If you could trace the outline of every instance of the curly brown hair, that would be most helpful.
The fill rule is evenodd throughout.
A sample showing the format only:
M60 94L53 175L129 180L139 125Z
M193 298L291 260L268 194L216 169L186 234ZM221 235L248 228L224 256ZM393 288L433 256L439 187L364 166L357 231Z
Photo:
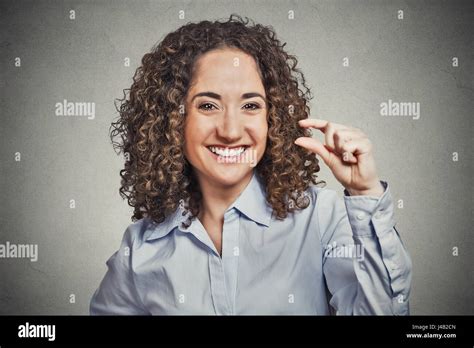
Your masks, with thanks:
M260 71L268 102L268 130L266 151L255 169L266 190L266 199L277 219L283 219L294 210L307 208L309 200L305 193L311 184L319 184L316 180L319 169L318 160L314 154L294 144L295 138L303 136L311 136L310 130L300 128L297 121L308 118L311 92L306 85L304 75L297 67L297 58L287 53L271 26L263 26L233 13L227 21L202 21L198 23L189 23L170 33L148 53L143 56L140 67L136 70L131 88L122 90L124 95L117 110L119 114L118 120L112 123L110 135L114 148L125 155L125 167L120 171L121 181L120 194L134 209L132 221L147 217L155 223L161 223L183 203L190 216L189 222L198 215L202 196L192 167L184 155L184 123L186 115L182 110L192 78L194 64L199 57L210 50L228 47L240 49L254 58Z

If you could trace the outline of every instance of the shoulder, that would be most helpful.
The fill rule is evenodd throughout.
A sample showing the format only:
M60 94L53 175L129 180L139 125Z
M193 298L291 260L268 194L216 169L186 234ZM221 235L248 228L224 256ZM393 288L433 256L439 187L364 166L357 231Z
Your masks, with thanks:
M163 222L157 223L150 218L144 218L136 221L128 226L123 236L122 243L128 246L133 246L133 249L138 249L144 242L161 239L169 234L179 224L182 219L179 218L180 214L174 213L166 218Z
M343 200L335 190L324 187L311 186L308 191L309 191L312 207L319 225L321 235L323 235L325 232L331 225L336 224L346 215L346 208Z
M144 218L129 224L122 236L122 237L119 249L111 256L107 262L108 266L113 265L117 266L122 264L127 265L130 263L133 252L140 247L148 230L152 227L152 223L150 219Z
M122 240L122 245L130 246L137 245L141 245L146 238L149 233L157 228L150 218L143 218L130 224L126 229L123 235Z
M324 187L311 186L308 190L311 199L311 203L313 211L313 215L320 240L323 245L327 245L327 242L331 237L340 224L345 222L346 216L346 210L344 201L335 190Z
M338 204L341 200L338 194L335 190L326 187L322 187L311 185L307 191L312 204L317 210L323 209L334 208L334 206Z

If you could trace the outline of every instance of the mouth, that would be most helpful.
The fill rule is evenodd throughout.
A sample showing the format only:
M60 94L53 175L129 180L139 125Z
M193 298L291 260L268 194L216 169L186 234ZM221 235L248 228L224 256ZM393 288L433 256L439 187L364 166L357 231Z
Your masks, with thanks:
M217 146L213 145L214 146L206 146L206 147L216 158L220 158L229 159L238 158L244 154L250 147L249 145L245 145L230 147L221 146Z

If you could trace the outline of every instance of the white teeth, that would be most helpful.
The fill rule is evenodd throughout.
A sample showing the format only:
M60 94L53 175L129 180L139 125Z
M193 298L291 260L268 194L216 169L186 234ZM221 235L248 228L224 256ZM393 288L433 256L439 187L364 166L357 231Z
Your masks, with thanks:
M212 152L220 156L228 157L232 157L241 155L245 150L246 149L245 147L233 148L232 149L219 147L215 147L211 146L212 147L208 147L211 151Z

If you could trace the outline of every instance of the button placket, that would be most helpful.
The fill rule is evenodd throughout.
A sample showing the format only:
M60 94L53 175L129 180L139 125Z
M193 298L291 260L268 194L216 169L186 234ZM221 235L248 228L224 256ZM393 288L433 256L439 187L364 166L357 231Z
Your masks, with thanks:
M218 256L213 253L209 253L209 266L211 286L211 294L216 314L221 315L226 315L230 314L230 310L226 290L225 278L223 265L221 260Z
M188 228L182 229L183 232L191 234L205 246L208 254L208 260L211 292L211 296L215 311L215 314L220 315L227 315L231 313L226 287L224 269L222 261L216 248L201 222L197 218Z
M240 254L239 243L239 228L240 224L239 213L233 209L224 215L223 236L223 245L222 260L224 268L226 281L226 286L228 297L230 303L231 313L235 314L235 297L237 282L238 259Z

